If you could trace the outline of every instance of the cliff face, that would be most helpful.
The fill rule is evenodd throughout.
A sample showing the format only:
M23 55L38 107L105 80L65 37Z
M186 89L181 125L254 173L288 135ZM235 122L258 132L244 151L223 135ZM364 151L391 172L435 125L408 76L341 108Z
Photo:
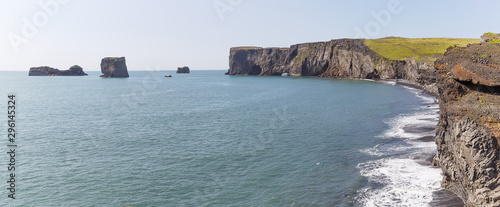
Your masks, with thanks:
M100 76L102 77L129 77L129 76L126 64L125 57L107 57L102 59L100 66L101 68L101 72L104 74Z
M87 75L80 66L76 65L74 65L68 70L61 70L53 68L46 66L38 67L34 67L30 68L29 72L29 76L85 76Z
M440 104L440 120L436 129L437 154L434 160L435 164L441 166L444 176L442 186L454 192L466 201L467 206L500 206L500 159L499 155L500 123L500 77L500 44L490 43L481 43L467 46L466 48L456 48L446 52L444 58L440 59L435 62L437 74Z
M422 62L418 62L414 60L388 60L379 55L366 46L362 39L341 39L324 42L308 43L293 45L289 48L234 47L230 51L229 63L230 67L226 74L231 75L279 75L286 73L292 76L313 76L337 78L362 79L371 79L375 78L388 79L403 79L426 86L431 93L436 93L437 91L434 86L435 80L435 71L433 66Z

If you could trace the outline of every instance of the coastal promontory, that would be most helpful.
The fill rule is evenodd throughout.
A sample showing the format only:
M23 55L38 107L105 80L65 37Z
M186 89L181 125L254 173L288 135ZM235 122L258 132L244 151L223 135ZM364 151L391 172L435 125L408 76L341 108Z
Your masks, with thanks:
M129 77L128 69L127 69L125 57L106 57L104 58L103 58L100 65L102 74L100 77Z
M278 76L284 74L292 76L313 76L331 78L360 79L392 79L405 80L423 86L427 92L436 95L437 91L435 84L435 70L432 63L438 58L442 57L448 47L453 46L465 46L470 43L478 43L480 39L427 38L410 38L388 37L374 40L362 39L339 39L323 42L304 43L293 45L288 48L234 47L230 49L229 68L227 75L243 75Z
M440 108L440 118L436 130L437 154L434 163L442 168L444 178L442 182L443 187L452 191L458 195L466 202L466 206L485 207L494 207L500 206L500 93L500 44L488 41L477 44L472 44L462 48L450 48L443 57L435 62L439 92Z
M47 66L35 67L30 68L29 72L29 76L85 76L87 75L80 66L76 65L74 65L68 70L61 70Z

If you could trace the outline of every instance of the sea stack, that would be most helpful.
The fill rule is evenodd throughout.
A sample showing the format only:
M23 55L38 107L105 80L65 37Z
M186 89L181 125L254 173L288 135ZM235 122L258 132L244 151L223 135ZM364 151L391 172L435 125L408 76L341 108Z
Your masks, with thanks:
M73 65L69 70L61 70L47 66L35 67L30 68L29 72L29 76L84 76L88 75L83 70L83 68L77 65Z
M177 69L177 73L190 73L190 70L188 66L183 66L185 67L178 67Z
M106 57L102 59L101 64L101 72L104 74L99 77L129 77L129 76L126 64L125 57Z

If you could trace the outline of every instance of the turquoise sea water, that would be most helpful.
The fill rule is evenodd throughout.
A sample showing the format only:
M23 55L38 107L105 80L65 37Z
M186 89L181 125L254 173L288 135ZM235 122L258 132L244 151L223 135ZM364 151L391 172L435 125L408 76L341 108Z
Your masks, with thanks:
M130 78L99 78L99 72L91 72L85 77L28 77L26 72L0 72L0 92L4 105L0 111L1 148L7 153L7 94L16 94L16 145L16 200L7 198L8 156L5 152L0 158L0 184L0 206L255 206L370 206L398 204L402 206L421 206L432 199L432 191L439 189L439 170L418 163L430 157L435 149L434 143L411 141L433 132L425 131L407 133L402 129L415 122L421 127L434 125L437 118L435 105L430 105L431 99L414 90L389 84L359 80L338 80L296 77L225 76L223 71L194 71L190 74L176 74L172 71L152 72L140 72L130 71ZM168 74L172 74L173 78L163 78Z

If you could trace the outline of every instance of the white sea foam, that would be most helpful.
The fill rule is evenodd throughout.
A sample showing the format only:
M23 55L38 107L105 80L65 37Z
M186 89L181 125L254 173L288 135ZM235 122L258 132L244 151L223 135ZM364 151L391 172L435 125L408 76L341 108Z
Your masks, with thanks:
M417 141L417 139L426 136L434 136L434 130L431 130L436 126L438 119L438 113L439 108L432 97L422 94L420 90L407 87L405 87L422 100L422 102L429 106L424 106L412 114L403 114L396 117L387 122L389 129L377 137L386 138L401 139L405 144L396 142L387 144L380 144L375 147L361 150L361 152L376 156L387 156L377 160L358 164L361 175L367 178L369 182L369 187L359 191L359 203L363 206L402 206L406 207L413 206L427 206L432 200L432 196L433 192L440 190L441 170L428 165L423 165L418 163L429 162L428 158L436 152L436 147L434 142L425 142Z
M393 86L397 84L398 83L394 80L380 80L379 82L383 83L384 84L393 85Z
M423 112L419 112L412 115L400 115L394 118L387 122L390 127L390 129L386 131L379 137L386 138L395 138L412 139L419 138L425 136L430 136L434 135L434 131L410 132L406 132L405 129L417 128L421 128L425 129L434 128L437 122L437 113L432 113L434 112L428 110Z
M419 98L423 100L423 103L428 104L437 104L438 102L438 101L435 97L425 94L422 90L414 88L407 86L401 86L406 89L410 92L412 93Z
M404 145L386 144L379 144L374 147L371 148L361 149L360 152L374 156L379 156L377 157L394 155L400 154L409 150L413 148L413 146L411 145Z
M360 203L364 206L427 206L432 200L432 192L440 190L440 169L421 165L412 159L387 158L371 162L363 163L358 166L361 170L361 175L367 177L369 182L381 184L384 186L377 189L369 188L365 189L361 192L361 198Z
M360 152L363 153L368 154L374 156L382 156L387 155L384 152L379 149L379 144L372 148L361 149Z

